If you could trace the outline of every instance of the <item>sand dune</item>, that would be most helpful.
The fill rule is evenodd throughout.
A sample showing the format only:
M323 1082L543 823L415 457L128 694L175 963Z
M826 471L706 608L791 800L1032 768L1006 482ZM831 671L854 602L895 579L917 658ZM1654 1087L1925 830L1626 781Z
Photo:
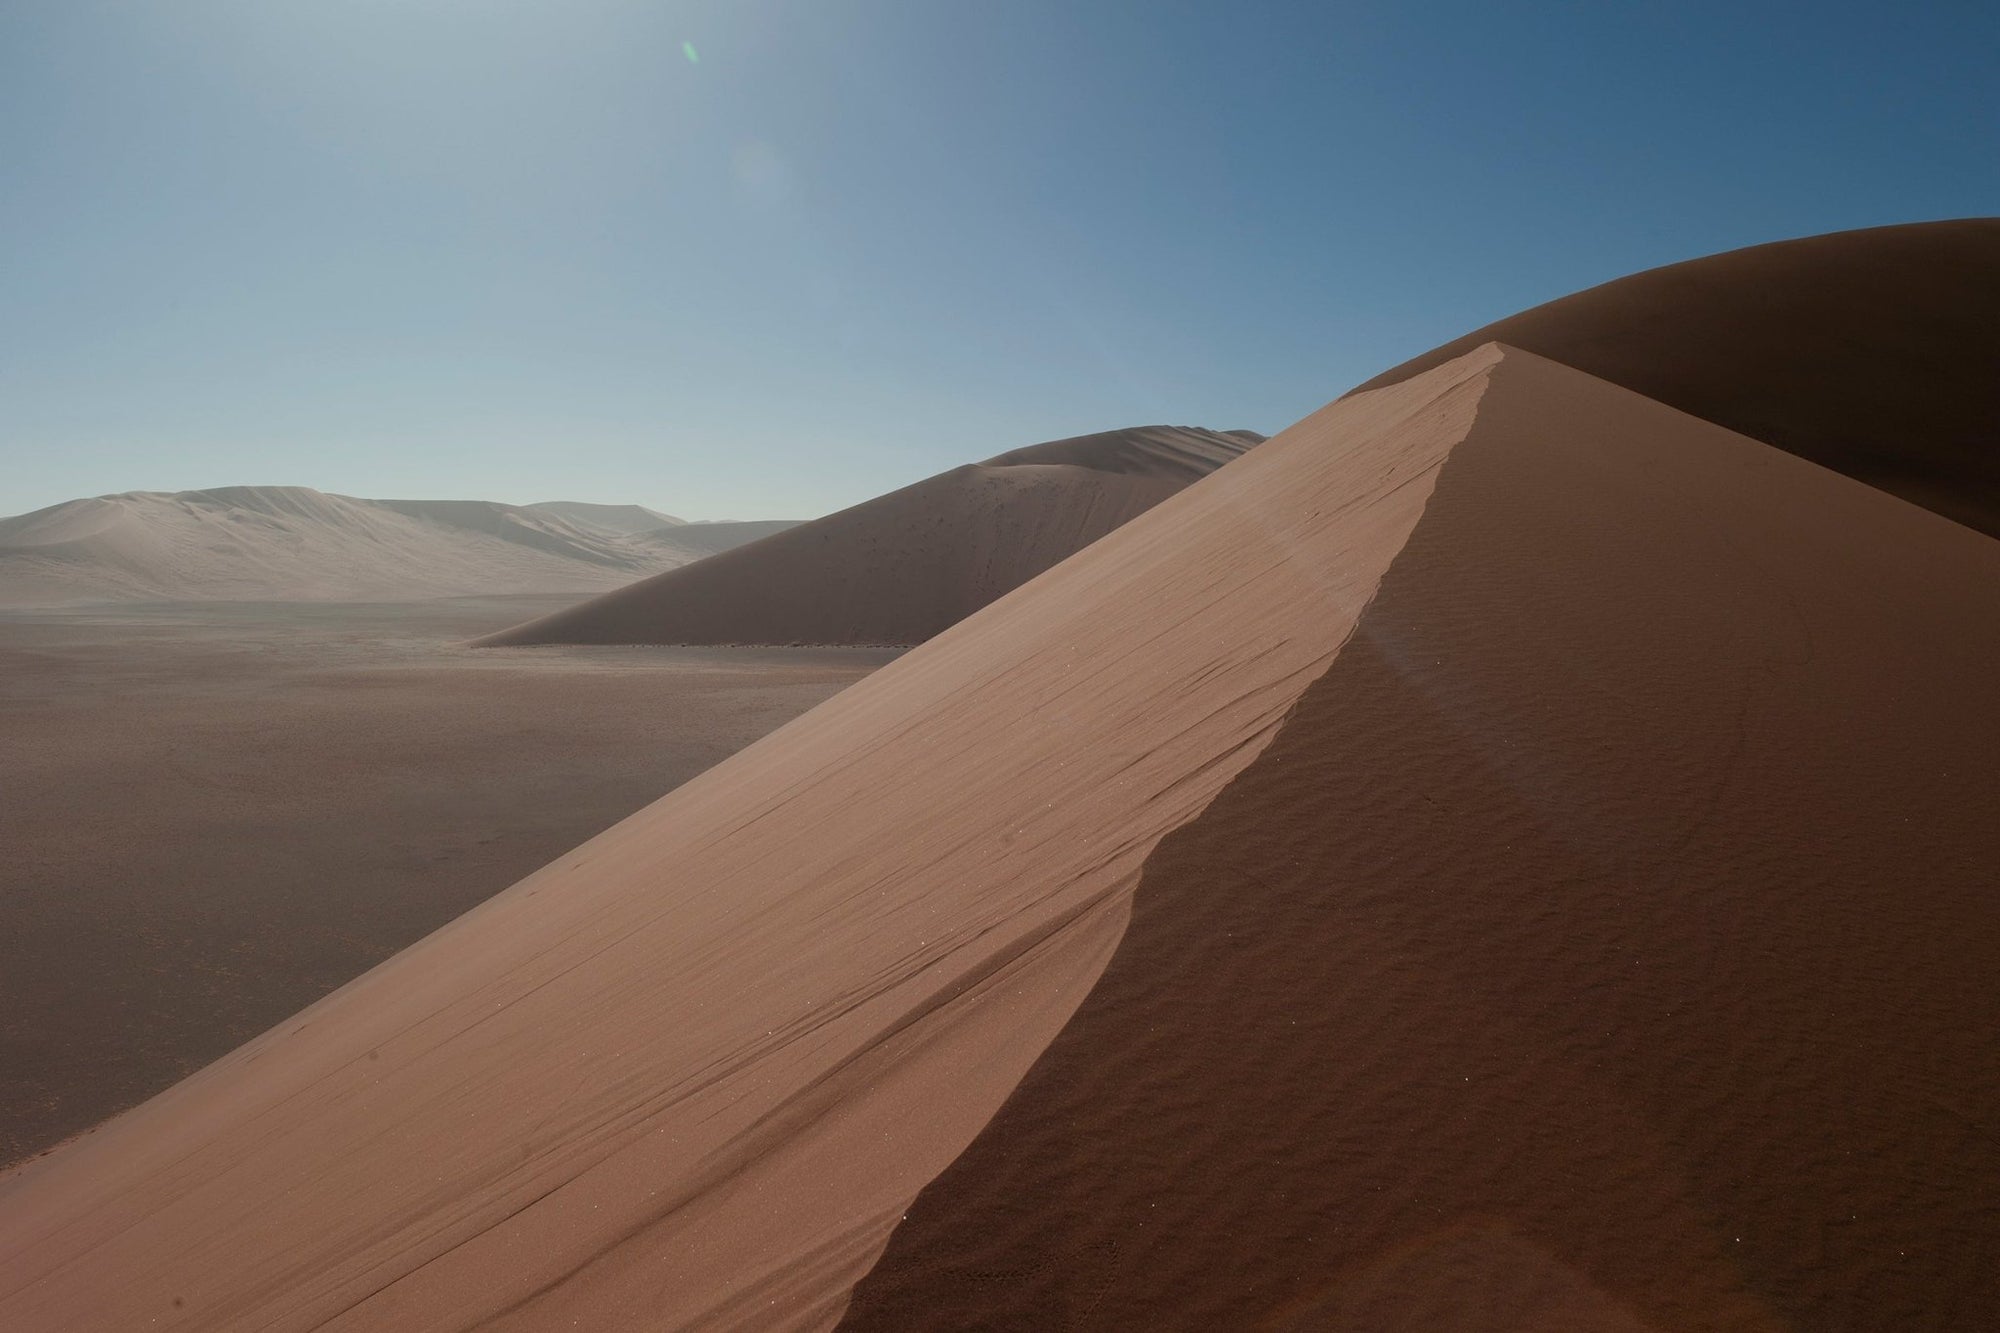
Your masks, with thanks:
M1266 744L1298 692L1325 668L1419 513L1437 465L1471 418L1485 370L1477 359L1320 414L716 768L216 1065L0 1184L0 1326L392 1328L679 1325L701 1317L766 1327L832 1318L914 1193L962 1149L1079 1002L1116 943L1139 867L1161 835L1192 817Z
M526 508L552 515L580 525L627 534L636 534L683 525L686 520L636 505L613 505L578 502L536 502Z
M1500 320L1373 378L1361 388L1382 387L1490 341L1547 356L1869 483L1991 535L2000 535L2000 260L2000 219L1988 218L1853 231L1753 247L1632 275Z
M1146 861L1130 927L1101 982L979 1139L917 1202L853 1303L849 1327L1464 1329L1975 1328L2000 1308L1999 1142L1985 1129L1999 1105L1996 864L2000 783L2000 544L1824 470L1550 362L1509 350L1355 635L1252 766Z
M920 643L1098 539L1248 449L1261 438L1249 432L1216 432L1184 427L1146 427L1044 443L962 467L690 567L646 580L485 640L490 644L585 643ZM680 542L690 531L679 527L657 536Z
M794 520L754 520L692 523L651 530L638 535L637 540L682 558L684 564L753 542L800 525Z
M364 500L298 487L231 487L174 493L135 492L70 502L0 521L0 605L22 606L141 600L389 600L478 594L597 591L689 562L731 543L761 535L757 525L724 524L695 542L655 541L621 527L639 507L559 504L520 507L481 501Z
M2000 1247L1989 1200L2000 1152L1984 1125L2000 1101L1991 799L2000 786L2000 545L1775 449L1541 358L1488 345L1386 388L1337 401L167 1093L0 1183L0 1327L677 1327L1096 1327L1968 1327L2000 1303Z

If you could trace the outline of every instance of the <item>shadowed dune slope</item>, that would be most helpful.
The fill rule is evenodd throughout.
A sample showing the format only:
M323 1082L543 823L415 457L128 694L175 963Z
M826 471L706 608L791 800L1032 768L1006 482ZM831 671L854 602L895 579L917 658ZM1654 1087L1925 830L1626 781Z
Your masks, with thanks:
M1251 448L1258 436L1177 427L1147 427L1044 443L959 468L678 571L643 581L482 641L488 645L554 643L921 643Z
M1992 1133L2000 1103L1996 796L2000 796L2000 544L1882 493L1560 365L1510 350L1357 631L1254 763L1146 861L1127 933L1096 988L972 1146L915 1203L849 1309L849 1328L1978 1329L2000 1308L2000 1140Z
M1390 390L1336 403L547 867L288 1022L139 1108L0 1181L0 1328L387 1328L824 1327L921 1186L962 1150L1082 999L1117 943L1141 864L1164 834L1195 816L1265 745L1301 690L1326 669L1420 514L1442 460L1470 425L1496 354L1491 348Z
M1861 480L1991 535L2000 535L2000 263L2000 219L1970 219L1846 232L1753 247L1631 275L1493 323L1374 378L1363 389L1390 384L1491 341L1536 352Z
M300 487L241 486L182 492L133 492L79 500L0 520L0 606L159 600L385 600L532 592L593 592L696 560L769 531L767 524L679 525L662 515L656 532L632 528L651 512L632 506L553 504L522 507L483 501L364 500Z

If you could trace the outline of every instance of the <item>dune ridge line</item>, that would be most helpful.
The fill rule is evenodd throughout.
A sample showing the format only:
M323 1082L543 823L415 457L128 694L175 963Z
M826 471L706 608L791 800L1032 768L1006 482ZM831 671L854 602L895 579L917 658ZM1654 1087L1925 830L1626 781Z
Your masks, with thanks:
M557 862L174 1089L0 1183L0 1323L180 1327L533 1327L556 1321L821 1325L835 1318L910 1199L967 1144L1082 1000L1115 947L1141 865L1162 836L1195 816L1268 743L1300 692L1326 670L1421 513L1437 471L1471 424L1499 349L1485 348L1391 389L1335 403Z

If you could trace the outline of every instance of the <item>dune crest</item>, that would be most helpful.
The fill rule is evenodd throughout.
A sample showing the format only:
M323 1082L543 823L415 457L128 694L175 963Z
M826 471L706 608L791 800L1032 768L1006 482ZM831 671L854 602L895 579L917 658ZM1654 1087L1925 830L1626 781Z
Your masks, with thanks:
M1044 443L966 465L688 568L648 579L483 640L488 645L574 643L913 644L923 642L1237 457L1262 438L1248 432L1219 432L1183 427L1142 427ZM678 541L689 532L683 527L663 535Z
M1755 246L1630 275L1499 320L1380 374L1355 391L1384 387L1491 341L1544 356L1848 475L1992 536L2000 536L2000 304L2000 218L1978 218L1865 229Z
M2000 544L1848 479L1552 362L1510 349L1350 642L1299 699L1271 746L1145 863L1129 929L1097 987L973 1145L918 1199L852 1302L848 1328L1880 1329L1980 1327L2000 1305L2000 1235L1992 1212L2000 1142L1984 1128L2000 1101L2000 988L1995 987L2000 770Z
M1329 665L1421 512L1440 464L1470 424L1498 351L1489 348L1392 390L1335 404L709 772L178 1087L0 1182L0 1325L400 1328L723 1324L813 1325L833 1320L913 1195L965 1146L1075 1009L1115 948L1140 867L1161 837L1195 816L1267 744L1299 693Z

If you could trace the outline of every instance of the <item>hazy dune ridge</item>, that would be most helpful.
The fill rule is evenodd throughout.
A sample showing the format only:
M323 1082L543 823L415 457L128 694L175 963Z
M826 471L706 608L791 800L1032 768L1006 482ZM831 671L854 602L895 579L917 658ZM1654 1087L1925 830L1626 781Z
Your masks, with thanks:
M1492 341L1535 352L1857 478L1993 536L2000 532L2000 218L1978 218L1850 231L1751 247L1631 275L1502 319L1373 378L1360 388L1382 387Z
M24 606L116 601L243 600L388 600L467 595L601 590L769 533L773 524L692 525L637 507L565 503L515 506L483 501L361 500L300 487L244 487L179 492L135 492L78 500L0 521L0 605ZM672 536L690 529L703 534L689 541Z
M1261 435L1158 425L1103 433L1026 447L950 471L694 566L652 578L485 640L489 644L585 643L918 644L1076 552L1257 444ZM688 530L678 527L661 536L680 541Z

